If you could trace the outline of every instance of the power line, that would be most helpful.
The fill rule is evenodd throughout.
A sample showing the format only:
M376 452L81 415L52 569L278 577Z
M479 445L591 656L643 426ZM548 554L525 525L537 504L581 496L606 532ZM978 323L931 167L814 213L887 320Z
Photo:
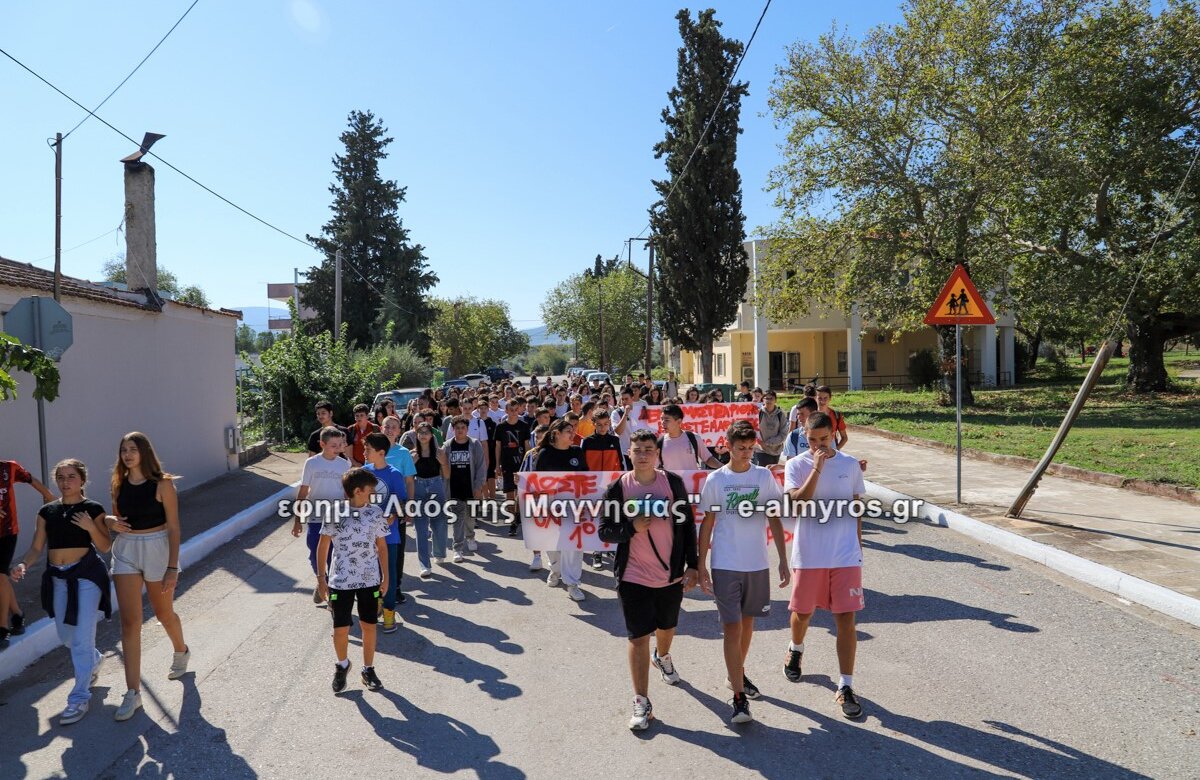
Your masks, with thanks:
M62 250L63 254L76 250L108 236L121 230L124 225L124 218L118 226L95 237L70 248ZM42 261L53 258L55 254L51 254L32 261L35 264Z
M194 0L191 4L151 50L135 67L105 98L69 131L62 136L64 140L83 124L111 98L140 68L159 48L187 16L200 0Z
M682 180L696 155L703 144L708 131L719 112L730 89L736 78L741 65L749 51L764 18L771 4L771 0L766 0L764 7L745 46L725 87L711 114L706 122L698 139L682 170L676 177L666 197L662 202L667 203ZM652 225L648 223L635 237L640 238Z
M296 242L320 251L316 245L281 228L232 201L201 182L152 151L146 151L147 155L151 156L203 190L240 212L270 229ZM86 107L4 49L0 47L0 53L9 59L67 100L86 111ZM361 280L385 302L406 313L417 317L415 312L401 305L384 294L351 262L343 258L343 263L349 266ZM135 146L140 147L140 143L107 121L93 110L88 112L89 116L95 118L111 130Z

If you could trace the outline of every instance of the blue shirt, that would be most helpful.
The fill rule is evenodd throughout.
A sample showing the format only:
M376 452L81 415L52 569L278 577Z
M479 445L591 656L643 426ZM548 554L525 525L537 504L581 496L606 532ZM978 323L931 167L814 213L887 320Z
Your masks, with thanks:
M389 516L398 509L394 504L389 512L389 503L393 501L398 502L404 502L408 499L404 474L389 464L383 469L377 469L370 464L366 464L363 468L375 475L378 481L376 495L379 496L377 505L384 511L385 517ZM399 521L388 525L388 534L385 540L387 544L400 544L401 525Z
M393 467L401 472L404 477L412 477L416 475L415 463L409 450L396 444L390 448L385 457L386 462Z

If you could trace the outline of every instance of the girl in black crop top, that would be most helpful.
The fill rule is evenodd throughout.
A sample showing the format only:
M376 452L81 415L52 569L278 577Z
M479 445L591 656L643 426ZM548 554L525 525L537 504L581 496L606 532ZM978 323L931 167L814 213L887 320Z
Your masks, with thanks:
M60 725L79 721L88 711L93 673L101 655L95 648L96 623L102 610L107 618L111 614L109 574L97 551L107 552L111 546L103 508L82 493L88 477L86 466L78 460L69 459L57 463L53 473L61 498L47 504L39 511L34 539L23 560L12 568L11 575L14 581L22 579L28 569L40 556L43 547L48 547L49 564L43 574L41 585L41 604L55 621L58 636L70 651L75 681L59 719Z
M113 574L122 621L122 643L127 691L116 716L119 721L131 717L140 706L141 608L143 588L148 596L155 614L173 643L174 655L168 679L177 679L186 673L190 652L185 642L180 618L173 608L173 599L179 576L180 525L174 476L164 471L152 445L146 435L137 431L126 434L121 440L111 482L114 517L110 527L119 534L113 544Z

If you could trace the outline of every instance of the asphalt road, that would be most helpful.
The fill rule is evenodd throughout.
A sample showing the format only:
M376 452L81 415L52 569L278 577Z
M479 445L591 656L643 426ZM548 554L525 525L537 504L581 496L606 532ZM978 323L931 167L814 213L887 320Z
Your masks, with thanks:
M788 636L784 590L756 633L748 670L765 697L751 704L756 723L731 727L715 607L706 597L688 597L673 653L684 682L672 689L652 676L650 693L658 720L638 735L626 730L631 695L620 614L608 575L585 573L586 601L577 605L530 573L520 544L485 530L479 554L425 582L407 576L403 629L381 638L377 668L387 690L364 692L354 670L346 693L333 696L329 614L313 605L304 542L267 523L186 572L179 607L193 652L192 673L176 683L166 680L171 648L151 616L145 629L143 711L125 724L111 718L123 692L116 620L102 625L99 641L107 659L89 715L69 728L55 725L69 688L67 652L60 649L0 688L0 777L199 778L477 775L486 778L558 778L583 773L664 778L737 776L796 777L1197 777L1200 766L1200 632L966 539L944 528L889 524L868 527L858 667L854 683L868 714L860 724L845 721L831 698L837 670L830 619L820 615L808 637L803 682L787 683L780 670ZM361 665L356 637L350 659Z

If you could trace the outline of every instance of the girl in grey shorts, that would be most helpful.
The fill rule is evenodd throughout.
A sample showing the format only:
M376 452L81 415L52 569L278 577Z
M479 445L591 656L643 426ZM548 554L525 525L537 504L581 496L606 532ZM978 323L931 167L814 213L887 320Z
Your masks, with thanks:
M140 432L131 432L122 438L112 477L113 516L110 529L117 534L112 546L112 568L122 625L122 643L127 691L115 717L120 721L127 720L141 707L140 686L142 612L141 600L144 587L157 618L166 631L175 649L168 679L178 679L186 673L191 653L185 643L180 619L173 609L173 598L179 575L180 532L177 495L173 475L164 472L149 439Z

